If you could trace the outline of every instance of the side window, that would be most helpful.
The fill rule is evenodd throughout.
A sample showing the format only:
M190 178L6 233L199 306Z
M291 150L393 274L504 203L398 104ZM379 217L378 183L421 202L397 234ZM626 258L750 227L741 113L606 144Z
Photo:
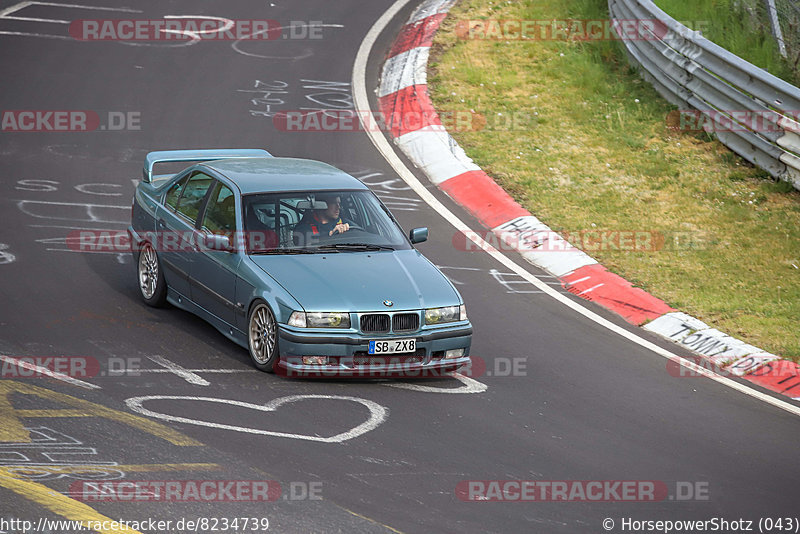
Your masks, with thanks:
M165 204L170 207L174 210L176 208L178 200L190 176L187 176L182 179L171 186L166 195L165 200Z
M225 235L229 235L236 230L235 203L235 197L231 189L219 182L213 190L209 199L203 220L202 227L213 234Z
M202 202L213 180L210 176L197 171L188 181L176 206L177 211L194 222L197 218Z
M364 205L363 200L355 195L348 195L347 200L343 199L343 202L350 214L349 218L366 230L374 233L375 231L370 220L369 214Z

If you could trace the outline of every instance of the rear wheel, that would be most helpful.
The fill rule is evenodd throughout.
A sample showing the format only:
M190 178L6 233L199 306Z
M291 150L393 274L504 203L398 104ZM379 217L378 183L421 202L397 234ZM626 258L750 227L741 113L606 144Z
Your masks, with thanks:
M137 269L137 279L140 293L145 303L154 307L162 307L166 301L166 284L155 249L149 243L145 243L140 251Z
M248 347L253 364L260 370L267 372L273 372L274 366L278 359L277 323L268 305L262 302L253 306L249 316L248 339Z

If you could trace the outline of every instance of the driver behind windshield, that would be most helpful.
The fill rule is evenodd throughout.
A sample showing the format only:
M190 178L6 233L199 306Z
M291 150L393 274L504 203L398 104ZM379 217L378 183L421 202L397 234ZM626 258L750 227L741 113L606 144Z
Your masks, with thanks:
M306 243L349 231L353 222L340 217L341 203L340 195L318 195L316 200L325 202L328 206L323 209L317 209L307 212L303 218L294 229L294 235L300 239L304 239Z

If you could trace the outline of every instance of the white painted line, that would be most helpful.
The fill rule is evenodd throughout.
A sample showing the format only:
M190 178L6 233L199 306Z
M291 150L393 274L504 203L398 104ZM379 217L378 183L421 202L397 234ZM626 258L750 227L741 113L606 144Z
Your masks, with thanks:
M731 379L718 375L655 344L617 325L586 308L581 304L558 292L503 254L493 249L489 243L482 239L435 197L402 162L380 130L372 114L367 92L366 79L366 67L370 52L379 36L388 24L411 0L397 0L375 23L364 38L357 53L353 68L352 80L355 109L370 111L367 113L358 113L359 119L364 123L365 131L376 148L397 173L419 196L457 230L463 232L477 245L498 262L527 280L549 296L576 312L632 342L661 356L723 385L800 417L800 407L759 391Z
M81 42L76 40L71 37L54 35L34 33L24 32L0 31L0 35L24 36L42 38L50 39L65 40L75 42Z
M573 285L589 279L591 278L591 276L587 276L573 281L568 282L569 285Z
M60 229L83 230L96 231L101 230L97 228L83 227L61 225L45 225L41 224L41 225L30 224L29 227L36 228L55 228ZM127 223L119 222L114 224L129 224ZM124 232L121 229L120 232Z
M468 394L485 392L488 388L488 386L476 380L458 373L454 373L453 377L462 382L462 386L455 388L443 388L407 383L385 383L386 386L422 392L453 394Z
M28 200L18 200L17 203L24 203L52 205L63 206L80 206L92 208L95 207L102 208L106 208L130 210L130 205L126 206L114 205L110 205L90 203L80 203L62 202L50 201Z
M68 252L86 254L128 254L126 253L121 253L117 251L98 251L82 250L66 249L50 248L46 248L45 251L51 251Z
M50 19L45 19L25 17L9 16L2 16L3 19L8 20L28 21L33 22L44 22L49 23L68 24L71 22L66 20Z
M213 428L260 435L266 435L326 443L340 443L354 438L373 430L386 420L389 410L373 401L357 397L329 395L293 395L275 399L264 405L258 405L234 400L205 397L181 396L149 396L129 398L125 402L130 409L140 414L163 420L191 424ZM169 415L145 409L142 405L146 401L163 400L198 401L226 404L256 410L262 412L272 412L277 410L281 405L310 399L343 400L357 403L367 407L370 413L369 419L363 423L347 431L330 437L326 437L270 431L266 430L222 424L199 420Z
M100 386L83 381L51 370L20 359L3 355L0 355L0 360L5 362L58 380L88 389L101 389Z
M583 295L592 291L604 285L604 283L600 283L579 293L578 295Z
M0 243L0 265L3 265L13 263L16 259L15 255L7 251L10 246L4 243Z
M7 14L13 13L31 5L34 2L25 1L20 3L13 5L0 11L0 18L5 18Z
M30 1L22 3L30 5L36 5L77 9L99 10L106 11L124 12L133 13L141 13L144 11L128 8L109 7L99 6L95 6L75 4L69 4L50 2Z
M76 9L81 9L105 11L123 12L132 13L142 13L142 11L128 8L120 8L97 6L93 6L47 2L31 1L24 1L8 7L0 11L0 18L16 20L23 20L43 22L68 23L71 21L67 21L48 19L37 19L21 17L10 17L9 15L28 7L36 5L40 6L57 7ZM44 36L37 34L22 34L27 35Z
M299 60L304 59L313 55L313 51L307 48L303 53L293 56L274 56L251 53L240 49L240 44L250 42L253 36L259 35L269 31L273 31L276 29L268 29L252 33L247 37L235 41L231 46L233 50L240 54L261 59L272 59ZM344 28L344 25L338 24L307 24L303 25L298 25L298 27L315 27L323 28L327 27L338 28ZM280 29L284 29L288 27L281 26Z
M198 375L188 370L160 355L147 356L152 361L162 366L170 372L184 379L190 384L204 386L209 386L211 382L209 382Z
M243 373L260 373L262 372L255 369L183 369L186 371L192 373L228 374ZM139 373L169 373L174 372L168 369L135 369L129 371L125 370L117 372L115 371L109 372L108 376L122 376L128 374L134 376Z
M17 200L17 207L25 214L35 218L42 219L63 220L84 223L127 224L125 220L104 219L95 214L95 209L119 210L130 211L130 206L111 205L90 203L80 203L28 200ZM82 211L83 215L79 217L60 216L47 214L39 214L35 213L35 206L81 207L83 210L77 210L79 214Z

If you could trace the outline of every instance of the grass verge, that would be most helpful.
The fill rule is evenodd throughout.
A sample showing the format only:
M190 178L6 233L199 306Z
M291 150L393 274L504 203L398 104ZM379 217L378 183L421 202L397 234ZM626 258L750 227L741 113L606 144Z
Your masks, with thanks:
M436 37L429 67L429 91L438 110L472 110L487 117L486 129L452 132L465 151L520 203L554 229L569 233L591 230L649 231L682 238L679 244L648 252L600 250L586 251L613 271L662 299L732 335L787 358L800 362L800 194L785 183L776 183L706 135L669 130L666 119L672 108L629 67L621 48L616 42L512 41L459 38L455 32L458 21L482 19L500 20L607 19L607 0L526 0L511 2L462 0L451 12ZM499 117L525 116L505 128Z

